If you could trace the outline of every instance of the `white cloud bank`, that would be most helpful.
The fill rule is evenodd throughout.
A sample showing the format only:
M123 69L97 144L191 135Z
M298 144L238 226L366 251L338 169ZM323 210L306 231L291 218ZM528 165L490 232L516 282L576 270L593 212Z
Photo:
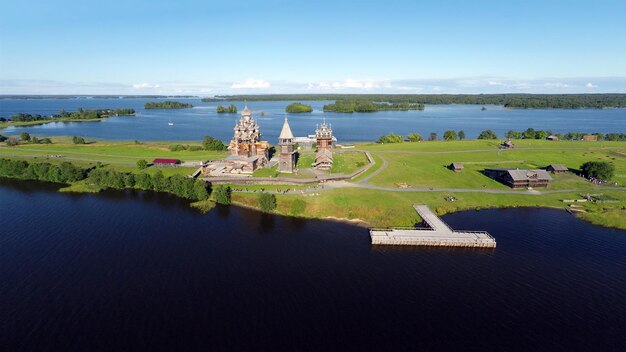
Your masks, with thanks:
M136 83L138 84L133 84L133 88L136 89L155 89L160 88L160 86L159 84L141 83Z
M593 84L590 82L588 82L585 86L588 88L597 88L598 86Z
M260 79L247 79L247 80L240 82L234 82L231 86L231 88L236 89L252 89L269 88L271 84L267 81Z

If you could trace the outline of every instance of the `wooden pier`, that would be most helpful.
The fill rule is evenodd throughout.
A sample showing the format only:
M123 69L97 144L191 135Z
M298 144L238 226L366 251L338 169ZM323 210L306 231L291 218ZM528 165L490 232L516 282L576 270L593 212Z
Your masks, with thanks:
M419 246L471 247L478 248L496 248L496 241L489 233L482 231L454 231L425 205L414 205L414 208L418 213L427 227L423 228L400 228L378 229L371 229L370 233L372 244L377 245L396 245Z

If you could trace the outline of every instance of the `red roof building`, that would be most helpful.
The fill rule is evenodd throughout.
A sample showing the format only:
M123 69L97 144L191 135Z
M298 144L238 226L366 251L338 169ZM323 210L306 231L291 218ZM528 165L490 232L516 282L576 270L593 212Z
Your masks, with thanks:
M157 158L153 160L153 164L156 166L176 166L176 165L180 164L180 160L176 159L158 158Z

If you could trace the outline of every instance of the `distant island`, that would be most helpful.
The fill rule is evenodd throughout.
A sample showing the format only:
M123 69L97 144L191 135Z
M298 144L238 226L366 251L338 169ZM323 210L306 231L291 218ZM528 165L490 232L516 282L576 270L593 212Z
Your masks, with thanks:
M419 103L391 103L385 102L379 103L371 101L359 100L339 100L335 102L336 103L324 105L323 110L325 112L351 113L358 112L372 112L390 110L408 111L409 110L424 110L424 105Z
M332 94L269 94L267 95L219 95L212 98L205 98L201 101L208 102L231 101L290 101L326 101L364 100L381 103L438 104L501 105L508 108L525 109L544 109L548 108L561 109L606 108L626 108L626 94L454 94Z
M0 95L0 99L153 99L176 98L194 98L197 96L175 95Z
M216 111L218 112L216 113L237 113L237 107L233 104L229 105L231 106L225 107L221 105L218 106Z
M284 109L288 113L309 113L313 111L312 107L310 105L306 105L299 102L294 103L290 104Z
M183 103L175 101L166 101L162 102L148 102L144 104L144 108L147 109L179 109L192 108L193 106L192 104L188 103Z
M135 110L130 108L120 109L97 109L95 110L79 108L76 112L69 112L62 110L56 114L48 116L37 114L18 113L7 119L0 117L0 129L10 126L20 127L45 124L52 122L75 122L98 121L113 116L131 116L135 115Z

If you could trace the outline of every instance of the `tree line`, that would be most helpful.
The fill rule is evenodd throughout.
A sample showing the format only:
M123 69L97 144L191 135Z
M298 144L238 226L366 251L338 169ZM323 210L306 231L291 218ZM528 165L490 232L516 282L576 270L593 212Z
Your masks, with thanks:
M425 105L418 103L414 103L400 102L396 103L384 102L377 102L366 100L337 100L335 103L329 104L323 106L323 111L326 112L351 113L358 112L374 112L388 110L423 110Z
M551 130L536 130L532 128L529 128L524 131L519 131L509 130L505 135L506 138L513 139L545 139L550 136L555 136L561 140L582 140L584 135L592 135L596 136L598 141L606 140L607 141L626 141L626 134L622 133L610 133L606 134L598 132L592 133L576 132L558 133L554 134Z
M57 119L59 118L80 120L85 119L95 119L104 118L112 116L131 116L135 114L135 110L130 108L126 109L97 109L95 110L79 108L77 111L69 112L62 110L57 114L51 115L49 116L37 114L19 113L12 116L8 119L9 121L20 122L28 122L50 120Z
M144 104L144 108L147 109L176 109L193 108L193 105L189 103L183 103L175 101L164 101L162 102L147 102Z
M115 171L98 167L87 169L83 169L74 165L70 162L63 162L57 165L46 162L34 162L30 163L24 160L0 159L0 176L20 179L45 181L65 184L82 180L103 188L120 189L137 189L171 193L182 198L193 200L205 200L209 197L210 189L205 182L180 175L173 175L166 178L159 169L153 174L143 173L135 174Z
M534 109L549 108L571 109L588 108L626 108L626 94L611 94L604 94L298 94L243 95L223 95L202 99L207 102L232 101L279 101L283 100L318 101L329 100L333 101L346 100L365 100L378 102L399 103L430 104L464 104L487 105L502 105L509 108Z

